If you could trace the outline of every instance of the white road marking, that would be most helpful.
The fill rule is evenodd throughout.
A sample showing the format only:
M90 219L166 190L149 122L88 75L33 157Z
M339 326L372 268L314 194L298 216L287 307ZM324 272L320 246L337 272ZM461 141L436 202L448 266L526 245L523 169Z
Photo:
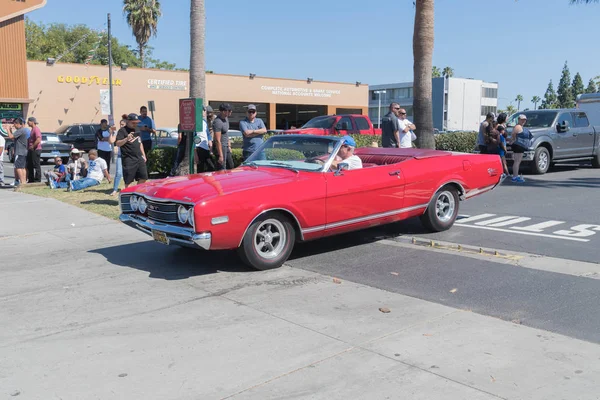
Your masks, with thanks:
M583 242L589 242L589 239L584 239L572 237L547 234L538 233L522 231L517 231L509 229L501 228L497 228L486 226L467 225L463 224L459 224L458 226L496 231L514 234L534 236L565 240Z
M514 227L511 229L515 229L530 232L542 233L544 229L554 226L566 223L562 221L556 221L550 220L552 221L548 221L524 227Z
M519 217L513 216L502 216L504 217L499 217L484 221L480 222L476 222L475 225L482 226L486 226L499 223L505 222L509 220L512 220Z
M525 217L515 217L514 219L508 220L503 222L491 224L487 226L494 227L499 227L511 225L518 223L523 222L530 220L531 220L531 218Z
M458 220L455 222L461 224L468 223L479 220L491 217L497 215L495 214L483 214L479 215L473 216Z
M594 225L586 224L573 226L568 229L564 229L548 232L549 228L559 225L565 224L566 222L553 220L537 223L527 226L513 226L517 224L532 220L530 217L508 216L498 216L497 214L485 213L480 215L468 216L460 216L464 218L456 220L456 225L466 227L478 229L482 229L513 234L535 236L562 240L566 240L582 242L590 242L587 238L593 236L600 231L600 225Z

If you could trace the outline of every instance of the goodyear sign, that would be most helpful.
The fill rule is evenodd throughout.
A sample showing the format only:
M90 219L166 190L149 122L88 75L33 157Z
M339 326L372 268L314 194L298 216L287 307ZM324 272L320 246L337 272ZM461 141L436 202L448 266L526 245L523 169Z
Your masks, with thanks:
M109 79L105 77L93 76L69 76L59 75L56 80L60 83L65 83L84 84L90 86L94 84L97 85L109 85ZM113 85L120 86L122 85L122 79L113 79Z

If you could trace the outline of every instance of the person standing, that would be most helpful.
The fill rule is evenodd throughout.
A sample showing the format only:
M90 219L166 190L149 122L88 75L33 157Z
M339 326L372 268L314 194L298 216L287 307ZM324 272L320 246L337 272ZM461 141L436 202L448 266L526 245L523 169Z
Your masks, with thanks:
M513 155L512 177L511 182L520 183L526 182L519 174L520 165L525 151L529 150L533 136L529 130L525 126L527 122L527 116L521 113L518 117L518 122L513 129L510 142Z
M14 185L16 186L26 184L27 181L26 176L26 162L28 151L28 145L27 132L25 128L25 122L22 117L18 117L14 121L8 132L9 139L13 140L15 148L15 158L14 162L15 180Z
M134 180L139 184L144 183L148 178L146 163L146 159L144 147L141 141L140 133L136 131L137 125L139 122L138 116L134 113L130 113L127 117L126 125L118 131L115 144L120 148L122 160L123 174L123 179L125 184L125 188L129 187Z
M102 118L100 127L96 133L98 155L106 162L108 170L110 171L110 167L112 156L112 145L115 141L116 137L116 128L113 126L108 127L108 121Z
M263 136L267 131L266 127L262 119L256 117L257 110L255 104L250 104L247 109L247 116L244 120L240 121L240 130L243 136L243 146L242 148L243 160L245 160L252 155L263 142Z
M121 151L119 147L115 145L114 147L114 151L116 155L116 170L114 180L113 191L110 196L117 196L119 187L123 174L122 163ZM121 118L120 125L120 129L126 126L127 120L127 114L123 114Z
M232 107L226 103L219 106L219 114L213 123L213 129L214 133L213 142L213 151L217 159L216 170L233 169L234 165L229 145L229 139L227 133L229 129L229 122L228 118L232 112Z
M212 138L209 129L208 122L206 118L207 112L207 108L203 108L203 127L202 131L197 133L195 141L197 160L197 172L215 171L215 166L211 156L210 150L212 143Z
M495 117L494 113L489 112L486 116L486 119L480 124L479 131L477 138L477 144L481 155L482 154L487 154L489 132L491 131L491 125Z
M401 108L398 111L399 135L399 148L412 148L412 141L416 139L412 131L416 129L416 126L410 121L406 117L407 113L405 109Z
M29 117L27 123L31 130L28 140L27 166L28 182L41 182L42 171L41 170L40 158L42 150L42 136L35 117Z
M148 111L146 106L141 106L140 109L139 123L138 127L141 133L141 142L144 148L144 154L149 154L152 148L152 134L156 133L154 121L148 115Z
M400 142L399 133L400 128L399 127L398 113L400 109L400 105L394 102L389 105L389 112L383 117L381 122L382 132L382 147L387 148L391 148L398 147Z
M0 134L0 186L4 186L5 185L4 178L3 157L5 149L5 141L4 137Z

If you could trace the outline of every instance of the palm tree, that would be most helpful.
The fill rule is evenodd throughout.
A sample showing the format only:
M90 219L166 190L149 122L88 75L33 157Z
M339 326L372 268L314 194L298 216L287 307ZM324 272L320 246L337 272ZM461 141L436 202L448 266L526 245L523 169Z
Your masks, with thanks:
M537 109L537 103L541 101L541 98L539 96L535 95L531 100L531 101L534 105L534 109L538 110Z
M442 72L442 75L447 78L452 77L454 74L454 72L452 68L450 67L445 67Z
M416 8L413 38L413 50L414 64L413 68L414 80L414 93L413 108L415 120L417 140L416 141L417 147L435 149L435 141L433 133L432 88L432 61L434 42L434 0L415 0L413 4Z
M202 98L205 105L206 104L205 77L205 33L206 23L205 4L204 0L190 0L190 70L189 74L190 78L190 83L189 98ZM184 157L177 170L177 175L185 175L190 172L189 163L189 151L186 150ZM187 140L186 149L190 149L192 146L193 135L187 134Z
M138 45L140 59L142 68L145 68L145 60L144 51L151 36L156 36L158 20L161 15L160 4L158 0L123 0L123 13L125 14L127 22L130 27Z
M438 66L433 66L432 69L432 78L438 78L442 76L442 73Z
M518 103L517 108L517 110L520 110L520 102L523 101L523 96L519 94L516 97L515 101Z
M510 116L516 112L517 112L517 109L511 104L506 107L506 112L508 116Z

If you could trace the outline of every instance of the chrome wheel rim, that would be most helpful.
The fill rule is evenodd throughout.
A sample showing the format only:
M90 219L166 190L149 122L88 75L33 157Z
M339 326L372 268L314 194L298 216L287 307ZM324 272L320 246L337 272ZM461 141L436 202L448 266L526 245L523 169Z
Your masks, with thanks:
M545 152L541 152L539 156L538 162L538 166L540 170L544 170L547 168L549 160L548 158L548 154Z
M259 225L254 236L254 244L257 254L264 259L272 259L278 257L282 252L285 246L287 238L284 225L278 220L274 219L267 219Z
M455 211L456 205L455 199L451 192L445 191L439 194L436 200L436 215L439 221L443 222L447 222L451 220L453 216Z

